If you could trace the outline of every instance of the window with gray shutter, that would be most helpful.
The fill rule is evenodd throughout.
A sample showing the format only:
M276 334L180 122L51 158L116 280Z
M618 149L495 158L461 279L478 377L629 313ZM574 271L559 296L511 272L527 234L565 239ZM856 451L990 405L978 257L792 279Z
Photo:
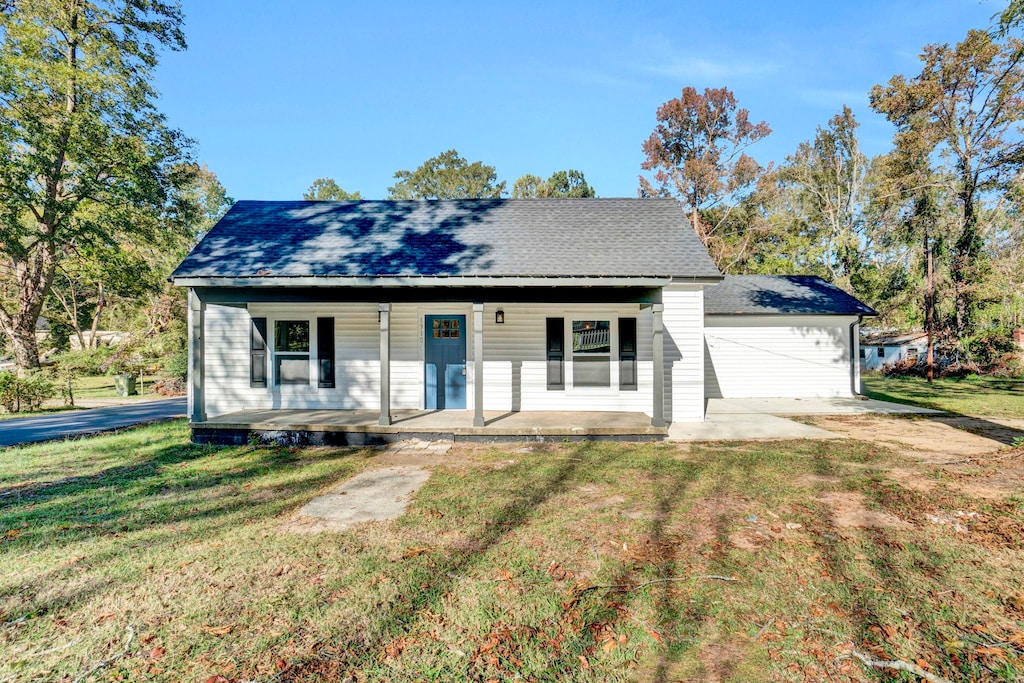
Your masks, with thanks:
M564 389L564 318L546 318L546 325L547 387L550 391Z
M250 386L254 388L267 388L267 344L266 340L267 328L267 318L251 318L250 348Z
M637 318L619 318L619 343L620 389L627 390L637 390Z
M335 333L333 317L317 317L317 324L318 385L321 388L335 388Z

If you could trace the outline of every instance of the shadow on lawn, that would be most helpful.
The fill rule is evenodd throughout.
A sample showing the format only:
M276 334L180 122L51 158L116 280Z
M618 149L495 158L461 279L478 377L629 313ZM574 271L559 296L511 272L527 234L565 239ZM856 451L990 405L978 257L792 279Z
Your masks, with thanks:
M913 385L907 380L898 380L899 384L891 388L881 385L873 386L868 389L867 395L873 399L903 404L914 405L937 410L944 410L943 414L922 416L926 419L982 436L1006 445L1014 445L1024 438L1024 429L1010 427L985 418L954 411L944 407L940 401L935 400L935 389L926 385ZM981 392L996 392L1007 395L1015 400L1024 399L1024 382L1016 378L987 378L984 386L974 384L966 380L946 381L942 386L943 392L953 392L960 395Z
M116 577L107 577L69 593L59 593L47 602L38 602L34 596L64 573L94 567L127 554L178 545L189 540L211 537L224 527L283 512L347 473L344 467L328 466L311 475L311 464L353 459L356 450L293 451L280 449L237 450L178 444L160 448L140 462L107 468L92 474L49 482L7 487L0 492L0 529L17 530L2 540L0 553L28 553L45 545L48 550L81 542L104 539L119 541L88 556L75 558L26 580L15 577L12 584L0 585L0 596L24 596L19 607L8 603L7 614L0 614L0 622L16 618L19 610L37 615L72 605L117 582ZM210 472L189 471L188 464L216 457L229 457L222 470ZM245 487L249 482L293 470L299 476L250 490ZM255 490L264 493L262 501L253 500ZM241 466L236 459L248 454Z
M404 598L390 606L377 620L380 632L394 639L413 631L422 614L434 609L457 585L461 574L466 573L485 560L487 552L518 528L528 523L535 516L537 508L552 497L564 491L579 469L582 457L590 445L583 443L567 454L543 480L529 477L511 494L513 500L489 516L490 521L477 536L460 548L448 549L441 561L409 573L404 586L397 592ZM385 643L368 642L357 634L345 634L350 640L322 648L317 652L299 660L279 675L278 680L291 682L322 679L326 676L341 679L350 670L366 660L374 660Z

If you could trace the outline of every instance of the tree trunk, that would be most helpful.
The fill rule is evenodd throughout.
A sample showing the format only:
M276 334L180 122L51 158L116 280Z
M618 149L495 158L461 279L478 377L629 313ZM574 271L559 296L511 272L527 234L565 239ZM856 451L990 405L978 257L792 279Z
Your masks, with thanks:
M20 317L15 320L9 336L14 351L16 365L20 375L26 370L40 368L40 363L35 333L36 319L29 319L29 317Z

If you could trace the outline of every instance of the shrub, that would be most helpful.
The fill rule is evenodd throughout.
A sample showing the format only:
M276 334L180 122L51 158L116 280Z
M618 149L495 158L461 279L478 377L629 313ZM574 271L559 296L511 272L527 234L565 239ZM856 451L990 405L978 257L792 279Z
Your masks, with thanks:
M189 366L189 362L187 349L182 349L167 357L163 363L163 368L169 377L184 381L187 377Z
M969 356L981 373L999 375L1013 375L1020 372L1020 351L1015 344L1009 331L1002 330L985 332L969 340L966 345Z
M116 351L114 347L105 346L96 348L86 349L65 353L55 357L54 362L62 372L74 375L90 375L94 376L105 374L105 369Z
M46 400L57 396L58 392L57 387L44 372L36 372L30 373L20 378L14 374L6 371L0 371L0 404L7 412L30 411L40 409Z

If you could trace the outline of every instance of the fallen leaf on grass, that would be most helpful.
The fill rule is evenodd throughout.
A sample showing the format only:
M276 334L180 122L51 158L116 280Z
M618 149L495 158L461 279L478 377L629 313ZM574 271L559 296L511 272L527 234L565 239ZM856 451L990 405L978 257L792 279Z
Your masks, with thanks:
M583 655L579 655L578 658L580 662L582 668L586 671L591 671L591 666L587 658Z
M211 635L218 636L222 636L226 635L232 631L233 626L229 625L224 625L222 626L206 626L202 627L203 631Z
M149 658L155 660L159 660L163 657L165 653L165 648L158 646L152 649L148 654Z
M975 653L979 655L999 658L1003 658L1005 654L1002 648L994 646L982 646L980 645L975 648Z
M271 576L278 577L288 573L291 571L291 566L286 564L285 564L272 571Z
M426 546L412 546L403 551L403 558L406 559L423 555L429 552L430 548Z
M659 643L663 641L663 637L658 633L652 629L647 628L649 629L645 629L648 635L652 637L655 641Z
M229 683L229 681L226 677L219 675L212 675L205 679L204 683Z
M94 623L98 623L105 620L110 619L116 616L116 612L111 611L105 612L98 615L94 618Z

